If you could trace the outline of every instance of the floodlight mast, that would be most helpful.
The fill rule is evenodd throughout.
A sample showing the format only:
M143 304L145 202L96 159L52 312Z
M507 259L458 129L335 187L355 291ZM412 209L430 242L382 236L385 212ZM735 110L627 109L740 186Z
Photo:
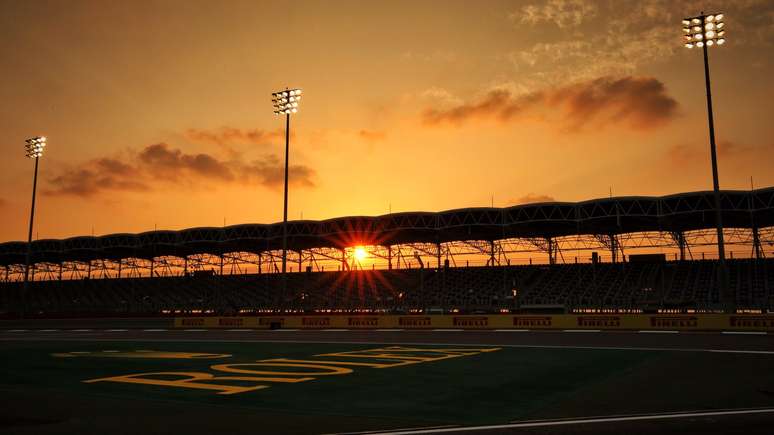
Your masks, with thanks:
M25 140L25 145L26 157L35 159L31 207L26 255L24 274L24 280L22 292L20 312L23 318L26 312L26 296L28 288L29 273L31 258L31 247L33 228L36 197L36 191L38 168L39 159L42 155L46 144L46 137L41 136L38 136Z
M290 115L297 113L302 92L301 89L287 89L272 93L272 99L275 115L280 115L284 114L286 117L285 146L284 192L283 221L282 250L282 285L281 304L283 307L287 291L287 230L288 196L289 160Z
M723 14L706 14L702 11L699 16L686 18L683 21L683 29L686 48L701 47L703 53L708 120L714 196L715 201L718 254L718 276L720 296L724 307L724 311L728 313L735 313L736 309L734 295L730 295L727 265L726 265L720 193L717 160L713 109L712 104L710 73L708 54L708 48L714 45L721 46L726 42L724 16Z

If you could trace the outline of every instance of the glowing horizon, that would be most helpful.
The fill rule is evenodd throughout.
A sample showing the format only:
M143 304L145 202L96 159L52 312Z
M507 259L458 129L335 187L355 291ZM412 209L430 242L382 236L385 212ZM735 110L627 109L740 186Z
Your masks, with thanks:
M28 223L32 170L22 151L25 138L45 133L49 144L41 161L34 239L52 238L281 221L284 127L268 103L272 92L290 85L303 87L303 109L294 115L290 177L289 220L321 220L336 217L507 205L555 200L573 202L610 196L658 195L711 189L701 55L684 47L681 19L698 14L688 6L660 0L634 5L588 1L567 2L558 8L539 0L494 4L485 11L462 3L447 4L441 17L434 2L377 4L341 3L332 8L311 2L209 5L171 2L106 6L98 2L10 5L4 19L7 36L0 47L9 67L1 71L3 82L15 84L0 103L3 159L0 163L0 241L24 240ZM712 4L706 8L723 12L734 37L711 55L722 190L774 186L774 126L768 121L774 113L774 60L759 55L771 46L774 5ZM278 39L265 27L238 23L269 22L282 16L291 37ZM156 28L152 20L163 20L168 31L143 31Z

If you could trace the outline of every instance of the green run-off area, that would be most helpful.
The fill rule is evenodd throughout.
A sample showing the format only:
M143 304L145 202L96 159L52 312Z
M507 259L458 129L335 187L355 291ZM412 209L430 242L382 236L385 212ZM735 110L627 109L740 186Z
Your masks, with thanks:
M317 433L456 424L496 424L514 420L761 406L774 406L774 358L770 355L658 351L403 345L401 350L380 350L387 346L342 344L175 342L7 342L2 342L0 388L4 401L0 415L0 433L167 433L173 428L175 433ZM227 394L217 390L106 381L87 383L83 381L156 372L206 373L221 377L270 376L212 370L212 366L225 364L238 370L283 372L275 377L312 379L294 383L218 380L196 382L241 386L268 385L263 389ZM367 365L338 365L352 372L327 375L302 375L322 369L291 362L276 366L233 366L275 359L314 362L336 366L333 360ZM230 354L212 359L184 358L181 353ZM147 379L182 379L174 376L147 376Z

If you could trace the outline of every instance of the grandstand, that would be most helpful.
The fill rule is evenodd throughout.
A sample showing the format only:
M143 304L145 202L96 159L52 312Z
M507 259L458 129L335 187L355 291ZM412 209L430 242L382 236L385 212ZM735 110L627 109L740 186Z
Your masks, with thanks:
M696 258L692 250L713 245L714 207L712 192L695 192L658 197L607 198L575 203L544 203L501 208L473 208L434 213L402 213L373 217L347 217L321 221L297 221L288 223L288 243L296 269L287 275L287 294L281 294L282 280L276 266L283 224L234 226L36 241L32 243L32 281L25 296L21 289L27 243L0 243L0 265L3 274L0 311L12 316L25 298L28 312L39 316L86 315L155 315L189 313L236 314L278 312L373 312L396 313L431 312L475 313L518 312L710 312L723 310L717 283L717 260ZM774 261L766 258L766 250L774 244L774 187L749 191L722 191L722 216L729 244L750 255L728 261L731 290L739 309L765 313L774 307ZM349 249L366 245L373 260L369 266L355 261ZM520 255L545 256L545 264L517 264Z

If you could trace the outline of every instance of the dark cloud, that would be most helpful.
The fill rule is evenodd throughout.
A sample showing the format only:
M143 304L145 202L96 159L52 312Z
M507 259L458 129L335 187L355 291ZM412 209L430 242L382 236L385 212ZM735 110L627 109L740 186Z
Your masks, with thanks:
M358 136L363 139L367 141L372 142L380 141L386 139L387 135L385 131L363 130L358 131Z
M149 169L160 178L175 178L183 172L189 172L193 175L197 175L203 178L216 179L227 181L233 180L234 176L226 163L220 161L208 154L185 154L179 149L172 149L165 142L148 146L140 152L138 156L140 163Z
M248 163L240 160L222 160L212 155L204 153L190 154L164 143L160 143L147 146L134 155L122 159L106 158L92 160L62 171L48 181L48 187L42 190L44 194L53 195L57 194L87 197L110 191L134 192L151 190L161 182L181 186L194 187L207 183L238 183L260 185L270 188L276 188L284 183L284 165L275 155L267 155L260 159ZM313 187L314 170L304 165L292 165L290 169L290 182L296 186Z
M103 191L147 191L148 187L138 168L115 159L103 158L88 162L76 168L68 169L50 179L49 184L50 188L43 189L43 194L58 194L88 197Z
M533 203L552 202L556 201L554 197L546 195L539 194L535 194L530 192L526 195L516 199L512 199L508 201L508 205L517 205Z
M267 131L259 129L242 129L231 127L222 127L218 130L188 129L185 133L185 137L192 141L210 143L223 146L238 144L252 144L261 145L284 138L284 130L280 129L272 131Z
M261 159L252 162L248 165L242 167L242 174L247 179L270 188L276 188L284 186L284 164L276 155L268 155ZM314 170L304 165L289 165L289 184L292 185L306 187L314 187L313 179L315 174Z
M466 103L445 110L433 109L426 110L423 115L423 119L426 124L434 125L446 122L454 124L461 124L475 118L487 118L494 117L506 122L514 115L522 110L524 103L519 99L513 99L509 91L497 90L489 93L482 101L475 103Z
M667 94L665 86L658 79L647 77L603 77L597 79L514 97L508 90L493 90L483 100L473 103L466 103L445 110L429 109L423 113L423 122L428 125L436 125L446 123L457 125L476 119L495 119L503 122L518 121L528 113L543 110L558 109L558 118L547 116L548 122L558 122L564 130L577 130L587 125L598 127L623 124L636 129L649 129L663 124L675 118L678 102Z

